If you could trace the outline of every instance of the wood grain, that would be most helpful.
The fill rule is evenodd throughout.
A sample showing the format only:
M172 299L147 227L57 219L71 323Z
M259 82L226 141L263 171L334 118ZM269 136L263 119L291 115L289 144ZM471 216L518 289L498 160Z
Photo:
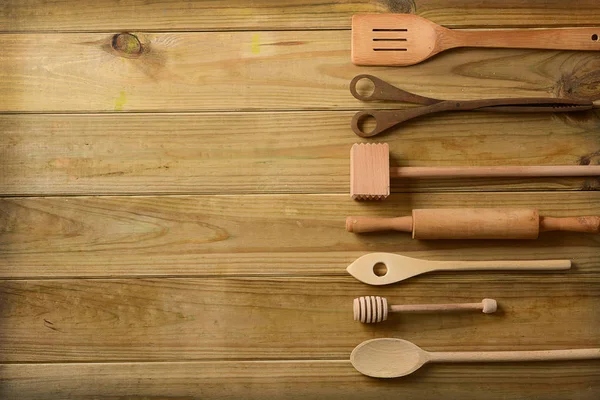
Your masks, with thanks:
M375 1L359 0L331 0L326 2L317 0L302 0L288 1L284 4L267 0L254 1L250 4L245 0L216 1L194 1L164 0L157 2L138 0L123 2L112 0L97 1L89 0L65 0L61 1L29 0L25 2L17 0L5 0L0 8L0 25L5 32L46 31L112 31L152 29L156 31L286 29L349 29L350 17L356 13L386 12L403 13L415 13L450 27L499 26L563 26L600 25L596 0L580 0L568 3L561 0L547 0L543 2L532 0L507 0L502 2L490 0L379 0Z
M433 365L406 379L381 381L361 376L348 362L351 349L363 340L383 336L404 337L431 351L557 349L598 346L600 236L549 231L537 241L418 242L399 232L358 236L343 231L346 215L398 216L418 207L538 207L544 216L600 215L599 179L395 181L390 199L378 204L358 204L349 200L349 149L357 141L348 124L357 109L404 107L396 104L364 104L352 98L347 85L357 73L371 73L411 92L444 99L478 99L492 97L561 96L600 100L600 53L515 50L451 50L415 68L362 68L350 65L350 16L360 12L413 12L449 28L600 26L597 1L527 0L355 0L229 1L7 0L0 2L0 210L0 399L99 399L288 398L295 399L352 398L479 399L527 398L593 400L600 396L600 371L595 361L494 365ZM380 138L390 144L392 166L517 165L599 164L600 160L599 112L576 115L492 115L469 113L418 119ZM370 251L386 251L435 260L573 258L573 270L553 273L427 274L384 289L361 284L344 271L349 262ZM501 307L496 314L395 315L373 327L351 320L352 299L361 295L385 295L392 304L470 302L494 296Z
M345 275L345 268L363 253L377 251L397 253L424 259L471 260L562 258L575 260L575 268L569 276L574 280L597 280L598 272L600 235L568 232L546 232L537 241L477 241L477 247L471 241L418 241L403 233L378 233L370 235L355 235L345 231L345 216L350 215L384 216L409 215L412 208L471 207L538 207L541 215L556 216L600 215L600 192L550 192L516 193L498 193L393 195L382 203L351 202L348 195L190 196L126 197L6 198L0 200L0 278L132 276L159 275L187 276L274 275ZM514 280L538 281L540 276L524 274ZM427 279L463 279L450 275L438 275Z
M350 175L350 147L357 141L367 142L350 132L349 123L353 112L325 112L219 113L193 114L45 115L0 115L0 127L4 140L0 142L0 193L5 195L146 194L336 193L349 195ZM562 165L600 164L600 114L586 113L579 116L529 115L525 116L469 113L464 115L447 114L416 121L381 138L390 144L391 166L441 166ZM470 179L392 179L393 192L545 190L598 189L600 180L593 178Z
M105 399L109 400L164 399L189 400L199 398L232 399L263 399L268 398L305 399L336 398L344 389L344 399L397 399L399 393L414 399L438 399L442 394L445 399L481 399L481 391L485 391L487 399L500 400L542 397L549 400L595 400L600 392L600 370L596 361L590 361L489 365L432 365L410 377L383 381L363 376L353 369L349 361L292 361L270 362L235 361L227 362L72 364L12 364L0 366L0 395L6 398L33 399Z
M427 278L385 288L368 287L347 275L342 277L193 279L55 280L0 281L1 312L0 317L0 362L40 362L173 361L195 360L346 359L357 344L372 337L398 337L412 341L429 351L489 351L582 348L600 347L596 328L600 325L598 278L583 282L565 272L547 274L562 281L547 281L539 273L536 279L524 279L518 286L501 275L487 276L465 273L462 281L450 278L442 285ZM451 313L391 315L385 323L366 325L353 320L352 305L355 296L385 294L391 304L451 303L470 302L486 297L496 298L500 309L496 314L468 313Z
M3 34L0 38L4 45L0 58L0 70L4 71L0 94L0 112L97 112L133 111L144 112L168 111L297 110L352 109L369 107L349 95L348 83L358 73L371 73L393 84L415 93L442 99L470 99L494 97L539 97L559 95L577 98L600 99L599 79L600 52L475 49L459 49L443 53L416 68L405 68L400 75L396 68L358 67L350 63L350 31L312 32L261 31L257 32L174 33L132 33L130 46L114 44L119 42L111 33ZM141 47L141 52L132 51Z

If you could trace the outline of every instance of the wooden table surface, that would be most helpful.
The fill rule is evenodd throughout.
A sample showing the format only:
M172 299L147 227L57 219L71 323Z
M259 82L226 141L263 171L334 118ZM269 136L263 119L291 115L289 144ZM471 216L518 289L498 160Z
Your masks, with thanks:
M494 97L565 96L577 99L600 99L600 52L476 49L451 50L419 65L405 68L357 67L350 63L350 16L360 12L411 12L453 28L600 26L599 1L528 0L248 1L3 0L0 13L0 399L196 399L205 398L296 399L600 399L600 361L457 365L431 365L403 379L379 380L359 375L348 362L351 350L364 339L399 336L432 351L523 350L600 347L600 236L571 233L545 233L538 241L414 241L404 233L357 236L344 231L345 215L395 216L426 207L537 207L546 216L600 215L599 178L419 180L393 183L393 195L384 202L357 203L349 198L349 149L359 139L348 127L353 112L369 106L352 98L347 87L353 76L368 72L410 91L438 98L474 99ZM393 165L423 166L600 164L600 112L571 115L506 115L479 113L449 113L415 120L378 139L389 143ZM574 269L563 273L444 273L424 275L390 287L368 287L346 274L345 267L359 256L376 250L438 260L570 258ZM498 314L393 315L387 323L370 326L352 321L352 298L362 295L382 295L393 304L478 301L487 296L499 300Z

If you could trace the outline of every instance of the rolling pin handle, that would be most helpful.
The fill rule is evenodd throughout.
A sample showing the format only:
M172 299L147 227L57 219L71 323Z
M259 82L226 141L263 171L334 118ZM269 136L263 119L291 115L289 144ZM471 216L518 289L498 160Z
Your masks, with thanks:
M412 233L413 225L413 220L412 216L408 216L392 218L363 217L350 216L346 218L346 229L348 232L361 233L392 230Z
M545 217L540 216L540 232L553 231L567 231L589 233L600 233L600 216L591 216L569 217L565 218Z

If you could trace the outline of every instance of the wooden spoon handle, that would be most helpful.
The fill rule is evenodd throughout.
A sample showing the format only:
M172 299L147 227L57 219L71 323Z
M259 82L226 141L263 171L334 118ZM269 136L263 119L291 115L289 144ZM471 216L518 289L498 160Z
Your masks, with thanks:
M346 218L346 230L349 232L361 233L381 231L387 231L391 230L411 233L413 228L413 220L412 216L408 216L392 218L366 217L356 216L350 216Z
M431 261L430 264L435 270L565 270L571 268L571 260L523 260L521 261Z
M600 233L600 216L583 216L579 217L556 218L552 217L540 217L540 232L553 231L566 231L590 233Z
M513 48L548 49L563 50L600 50L600 28L587 28L524 29L502 30L451 30L451 34L443 35L441 45L444 49L455 47L480 47Z
M430 352L431 362L504 362L527 361L575 360L579 360L600 359L600 349L596 348L590 349L549 350L535 351L506 351L484 352Z

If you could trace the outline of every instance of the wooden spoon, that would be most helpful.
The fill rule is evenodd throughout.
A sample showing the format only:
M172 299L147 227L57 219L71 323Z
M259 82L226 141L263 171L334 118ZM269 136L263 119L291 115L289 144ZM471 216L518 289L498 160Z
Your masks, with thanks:
M571 267L571 260L534 260L512 261L428 261L390 253L371 253L360 257L347 267L347 271L358 280L371 285L385 285L395 283L427 272L443 270L530 270L534 271L545 270L565 270ZM384 271L377 273L379 264L383 264Z
M445 28L414 14L359 14L352 17L352 62L357 65L373 65L404 66L416 64L425 60L440 52L451 48L462 47L530 48L535 49L580 50L600 50L600 28L515 29L469 30L454 30Z
M526 351L463 352L428 352L406 340L390 338L368 340L358 345L352 352L350 358L352 364L358 371L365 375L378 378L393 378L407 375L417 370L426 363L433 362L509 362L534 361L579 360L600 359L600 349L580 349L558 350Z

